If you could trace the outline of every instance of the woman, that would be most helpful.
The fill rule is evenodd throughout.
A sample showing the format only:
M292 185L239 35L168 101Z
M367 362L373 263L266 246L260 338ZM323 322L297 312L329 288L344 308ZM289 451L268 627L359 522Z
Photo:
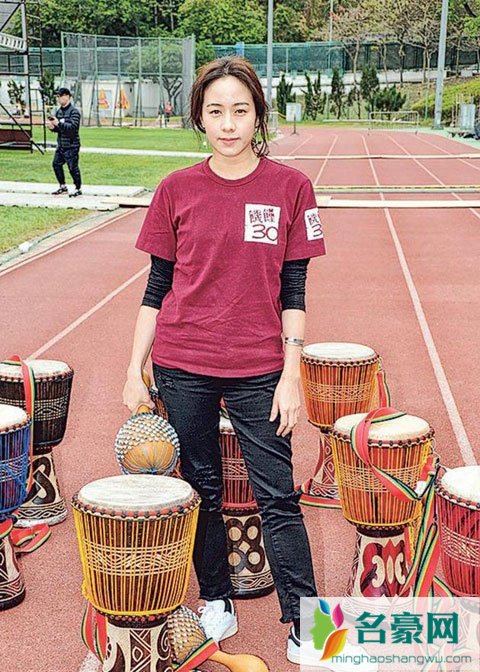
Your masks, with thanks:
M289 636L287 656L299 663L299 597L316 595L309 545L292 477L291 432L297 422L300 404L299 367L305 320L304 292L308 259L326 253L312 183L299 171L267 159L267 108L261 85L251 65L244 59L229 56L203 66L191 91L191 120L195 129L206 134L213 156L197 165L172 173L158 186L136 245L151 256L151 273L136 325L132 355L124 391L124 402L132 412L142 403L151 403L140 373L151 349L155 381L180 440L183 477L201 494L202 502L194 551L194 564L205 606L201 607L203 624L208 635L219 641L238 631L228 567L226 537L222 514L222 475L219 442L219 407L223 398L242 449L254 494L261 512L264 541L282 611L281 622L294 622Z

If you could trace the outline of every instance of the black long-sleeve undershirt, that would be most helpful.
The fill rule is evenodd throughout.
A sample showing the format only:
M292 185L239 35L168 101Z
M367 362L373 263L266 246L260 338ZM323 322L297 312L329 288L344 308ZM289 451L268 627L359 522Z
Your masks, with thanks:
M281 292L280 297L282 310L292 309L305 310L305 289L307 270L309 259L300 259L302 260L284 261L281 273ZM172 287L174 268L174 262L155 256L151 254L151 268L142 304L153 308L160 309L164 298Z

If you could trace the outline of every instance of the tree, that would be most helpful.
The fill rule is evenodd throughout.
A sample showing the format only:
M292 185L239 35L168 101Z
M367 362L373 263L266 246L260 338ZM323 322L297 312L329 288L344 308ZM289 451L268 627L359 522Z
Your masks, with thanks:
M285 74L282 74L279 83L277 87L277 93L276 102L278 111L281 115L285 116L286 112L286 104L289 102L296 102L296 94L292 93L293 86L293 82L287 83L285 78Z
M179 23L179 17L178 10L183 1L184 0L151 0L153 3L153 19L155 28L163 28L172 34L176 31Z
M411 37L414 42L419 44L422 47L423 55L422 80L424 84L427 80L427 74L430 70L431 63L431 59L438 47L440 24L440 18L441 4L436 0L424 0L421 4L419 3L412 8L412 18Z
M154 25L154 0L117 0L113 3L108 0L72 0L72 2L62 4L61 11L57 0L43 0L40 4L40 8L44 46L60 44L60 31L122 36L138 36L148 34Z
M447 36L447 45L451 47L455 50L456 57L455 62L455 74L459 77L460 71L460 57L461 47L465 45L468 39L466 22L467 12L463 0L450 0L449 5L448 27Z
M387 87L381 90L376 93L373 101L373 105L376 110L393 112L398 111L402 108L406 100L406 95L397 90L396 86L392 85L391 87Z
M339 69L335 67L333 70L331 84L331 100L336 110L337 119L341 118L345 100L345 89L342 75L340 73Z
M364 65L362 72L362 76L360 84L360 89L361 95L367 104L367 108L369 113L373 111L375 102L375 98L380 88L380 84L377 73L376 68L370 65Z
M203 40L196 42L195 49L195 57L196 67L198 68L202 65L209 62L214 59L216 55L215 51L214 46L210 40Z
M54 74L49 70L45 69L42 75L39 80L39 90L44 106L47 110L47 112L50 112L52 107L56 105L56 90Z
M24 97L25 89L25 85L19 84L14 80L9 80L7 83L7 90L9 98L11 104L16 106L20 111L21 115L24 116L26 109L26 103Z
M311 78L307 72L305 72L305 76L307 84L307 89L302 91L305 97L305 111L304 116L308 119L316 120L318 114L322 114L324 110L327 98L326 93L322 93L321 86L321 74L318 70L316 79L312 82Z
M309 32L308 26L304 15L300 12L285 4L280 4L275 7L274 14L274 40L278 42L302 42L308 38Z
M325 0L303 0L301 10L304 14L308 27L313 31L318 30L321 25L328 23L330 6L329 2L325 2Z
M362 44L371 31L371 16L367 0L354 0L352 4L347 7L339 6L333 17L336 38L341 40L345 49L351 58L354 83L356 83L357 79L358 61Z
M380 14L383 18L384 26L385 30L392 35L393 40L398 46L399 59L400 81L403 85L403 78L404 64L407 44L411 42L411 38L413 21L412 17L417 0L377 0Z
M394 0L365 0L366 6L368 6L370 14L370 28L372 33L372 37L379 52L383 68L385 83L388 83L388 45L396 41L391 31L391 27L386 19L386 13L391 11Z
M181 44L172 40L163 40L161 48L161 77L163 86L166 92L166 99L171 101L176 113L181 113L181 105L178 99L181 93L183 79L182 75L183 55L183 50ZM160 73L159 62L159 50L157 41L154 40L146 46L142 46L141 53L142 79L154 82L159 82ZM135 48L127 70L128 75L133 79L138 78L139 70L139 51Z
M182 35L189 35L194 34L198 40L210 40L214 44L233 44L239 41L250 43L264 42L266 38L266 17L264 8L258 5L252 0L185 0L179 9L180 24L179 29Z
M346 103L348 107L352 107L357 106L358 114L358 118L362 117L361 116L361 102L362 98L359 86L355 84L350 89L347 95L346 99Z

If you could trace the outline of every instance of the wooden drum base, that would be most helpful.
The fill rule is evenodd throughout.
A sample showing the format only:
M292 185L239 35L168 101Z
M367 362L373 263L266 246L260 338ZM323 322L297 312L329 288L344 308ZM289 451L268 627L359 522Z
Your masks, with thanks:
M67 516L67 511L64 499L61 497L54 466L53 455L51 451L33 455L33 483L28 493L26 501L16 512L17 521L16 527L28 527L42 523L54 525L63 521Z
M12 526L10 521L3 521L0 525L0 611L11 608L22 602L25 597L25 586L22 574L18 564L13 546L10 539L10 531Z
M122 622L117 620L107 619L107 638L106 653L102 668L103 672L174 672L166 617L150 622Z
M380 528L357 527L356 546L351 576L346 591L346 596L378 597L382 596L391 597L399 594L405 583L408 572L406 562L404 528Z
M228 557L231 578L234 590L234 598L249 598L258 597L268 594L274 590L274 584L264 546L260 514L256 511L228 511L223 513L227 533Z
M335 477L335 469L333 455L329 438L327 432L320 430L319 435L319 456L314 476L301 486L302 492L303 493L300 499L300 504L310 506L324 508L340 508L339 493Z

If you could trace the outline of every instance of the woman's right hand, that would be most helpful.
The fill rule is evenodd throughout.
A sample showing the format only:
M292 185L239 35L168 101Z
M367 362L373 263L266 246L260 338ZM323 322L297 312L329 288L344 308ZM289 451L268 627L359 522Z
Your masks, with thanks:
M138 374L129 372L127 375L127 379L123 391L123 404L127 406L132 413L136 412L140 405L145 405L150 408L154 408L154 404L150 397L149 391L143 380L140 371Z

